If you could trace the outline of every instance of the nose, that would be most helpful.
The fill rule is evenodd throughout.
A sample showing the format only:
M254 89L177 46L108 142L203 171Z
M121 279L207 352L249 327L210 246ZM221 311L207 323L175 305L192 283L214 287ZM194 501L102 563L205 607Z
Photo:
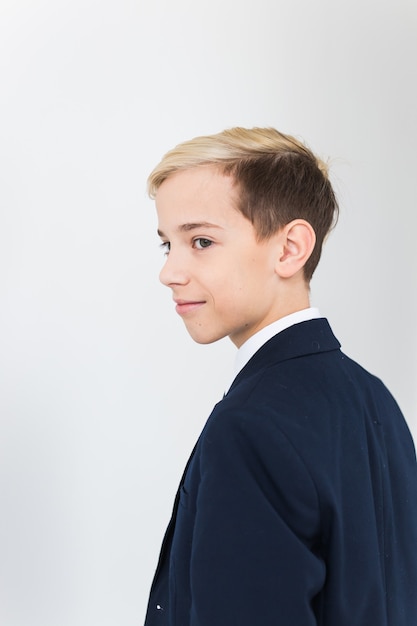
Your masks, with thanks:
M176 253L171 249L160 272L159 277L160 282L166 286L170 287L176 285L184 285L189 282L189 278L185 263L180 254Z

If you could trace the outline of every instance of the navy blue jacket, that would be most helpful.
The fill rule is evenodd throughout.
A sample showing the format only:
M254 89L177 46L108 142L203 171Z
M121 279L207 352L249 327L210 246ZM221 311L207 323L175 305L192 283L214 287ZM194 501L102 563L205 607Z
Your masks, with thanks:
M417 626L417 473L415 453L410 433L395 401L381 382L343 354L326 320L320 319L296 324L275 336L259 349L237 377L224 399L215 406L190 458L179 489L150 594L145 626Z

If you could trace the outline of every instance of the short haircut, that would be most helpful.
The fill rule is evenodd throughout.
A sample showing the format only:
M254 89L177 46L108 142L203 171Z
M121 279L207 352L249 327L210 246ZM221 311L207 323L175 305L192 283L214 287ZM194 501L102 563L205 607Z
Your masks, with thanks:
M153 199L160 185L175 172L202 166L215 166L221 174L232 176L238 189L238 210L251 221L260 240L269 238L282 227L296 219L303 219L310 223L316 234L316 245L304 268L304 277L309 282L320 259L323 241L337 221L338 207L336 197L329 179L327 165L302 142L273 128L255 128L249 129L237 127L212 135L198 137L180 144L166 154L148 177L148 192Z

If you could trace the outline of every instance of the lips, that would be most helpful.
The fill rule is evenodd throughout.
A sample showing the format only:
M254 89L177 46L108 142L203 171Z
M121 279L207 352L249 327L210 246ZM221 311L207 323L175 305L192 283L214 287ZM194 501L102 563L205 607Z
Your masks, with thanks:
M185 315L192 312L196 310L205 304L205 301L195 301L181 300L175 299L176 307L176 312L180 315Z

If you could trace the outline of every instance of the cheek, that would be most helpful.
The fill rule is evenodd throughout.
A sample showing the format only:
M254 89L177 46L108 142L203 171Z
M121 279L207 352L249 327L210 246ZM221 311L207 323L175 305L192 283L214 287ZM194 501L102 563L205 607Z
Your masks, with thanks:
M212 266L200 275L201 283L212 297L216 308L228 307L231 312L236 313L243 304L250 309L256 308L259 299L265 297L266 285L270 270L269 265L263 255L257 254L248 255L245 251L241 251L232 257L224 258L214 267Z
M253 290L262 289L262 285L267 281L269 273L269 268L262 258L251 258L249 259L245 259L244 262L235 267L232 275L233 277L232 282L235 289L239 291L242 290Z

